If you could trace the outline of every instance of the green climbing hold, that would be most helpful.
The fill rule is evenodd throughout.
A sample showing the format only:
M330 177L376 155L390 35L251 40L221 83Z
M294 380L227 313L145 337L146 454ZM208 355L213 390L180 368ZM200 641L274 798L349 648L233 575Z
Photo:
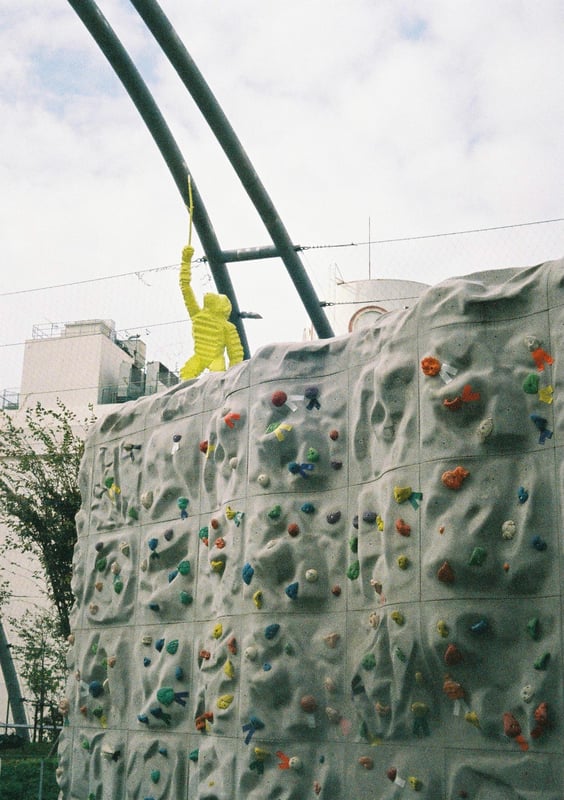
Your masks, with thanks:
M369 653L362 658L361 664L364 670L370 671L375 668L376 664L376 659L373 653Z
M539 387L539 376L533 373L528 375L524 382L522 386L524 392L530 394L537 394Z
M481 566L485 561L487 556L487 552L485 548L480 546L476 546L473 550L468 563L472 566Z
M151 778L152 782L156 784L159 782L161 773L160 774L160 770L156 769L155 769L151 771Z
M267 516L271 519L277 519L281 516L282 510L282 509L280 505L275 505L271 510L267 512Z
M189 753L189 759L193 762L197 762L199 757L199 751L200 750L196 749Z
M175 694L174 689L167 687L161 687L157 692L157 698L158 702L164 704L162 705L168 706L173 703Z
M119 579L117 579L116 581L115 579L113 586L114 590L117 594L121 594L122 591L124 586L123 581Z
M97 559L95 564L97 571L102 572L104 571L107 565L107 559L106 557L102 557L98 559Z
M167 643L166 648L166 649L168 653L173 655L177 652L179 644L179 640L178 639L174 639Z
M349 540L349 547L351 551L355 554L358 552L358 537L354 536L356 537L351 537Z
M350 565L347 571L347 577L351 580L355 580L359 578L360 572L360 561L356 561Z
M534 669L541 671L547 669L550 658L550 652L546 652L540 656L534 663Z
M180 594L180 600L183 605L189 605L193 602L193 598L191 594L190 593L185 591L181 591Z
M187 560L183 560L178 566L178 571L181 575L185 576L189 574L191 569L190 562Z
M532 639L536 641L540 638L540 622L537 616L531 619L527 622L526 629L528 634Z

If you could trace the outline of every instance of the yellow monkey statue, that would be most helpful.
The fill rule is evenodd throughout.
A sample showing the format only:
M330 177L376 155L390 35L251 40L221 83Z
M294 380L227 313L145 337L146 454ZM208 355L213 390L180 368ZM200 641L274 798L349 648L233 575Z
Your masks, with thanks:
M206 293L203 300L203 308L198 304L191 285L191 262L194 252L192 246L188 245L183 248L179 282L185 304L192 321L192 333L194 345L194 353L180 370L181 380L189 380L201 374L206 368L214 372L224 371L226 367L224 354L226 349L230 367L243 361L244 351L236 327L228 321L232 308L230 300L224 294Z

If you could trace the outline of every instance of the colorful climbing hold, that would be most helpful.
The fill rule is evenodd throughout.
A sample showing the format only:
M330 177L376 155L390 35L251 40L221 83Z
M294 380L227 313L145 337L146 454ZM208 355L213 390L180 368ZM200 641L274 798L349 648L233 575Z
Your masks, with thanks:
M251 564L246 562L242 569L242 577L243 581L246 585L250 585L254 574L254 569Z
M276 390L271 396L271 400L272 404L276 407L282 407L286 403L287 399L287 394L281 390Z
M182 519L187 518L188 514L187 510L190 500L186 497L182 496L177 499L177 505L180 511L180 515Z
M360 562L357 560L350 565L347 570L347 577L351 580L355 580L359 578L360 572Z
M264 635L267 640L271 640L276 637L280 629L280 625L277 623L272 623L265 628Z
M441 362L436 358L432 356L426 356L421 361L421 368L423 372L426 376L433 377L439 374L441 367Z
M539 387L539 376L534 373L529 374L523 383L522 387L524 392L528 394L537 394Z
M463 659L462 654L455 644L450 643L447 647L444 654L443 659L448 666L452 666L461 663Z
M535 660L533 665L535 669L539 671L547 670L551 655L550 652L545 652Z
M454 571L449 562L445 560L438 570L437 575L438 580L444 583L450 584L454 583L455 579L455 575Z
M547 439L551 439L553 435L552 431L547 428L548 420L540 415L535 414L531 414L530 418L539 432L539 443L544 444Z
M468 470L461 466L458 466L452 470L446 471L441 475L441 481L446 488L453 490L457 490L461 489L463 482L467 479L470 474Z
M289 598L293 600L297 598L299 589L299 582L294 582L289 585L285 588L285 593Z
M476 546L472 551L468 564L471 566L482 566L487 558L487 552L485 548L480 546Z

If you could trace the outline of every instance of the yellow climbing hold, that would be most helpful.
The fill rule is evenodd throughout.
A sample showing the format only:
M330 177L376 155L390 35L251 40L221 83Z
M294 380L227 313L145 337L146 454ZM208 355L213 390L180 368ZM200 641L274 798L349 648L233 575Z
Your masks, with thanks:
M234 699L234 695L230 694L226 694L219 697L216 703L217 707L224 710L230 706Z
M377 528L381 533L384 529L384 522L381 516L377 515L376 520L376 524Z
M235 669L231 661L227 660L223 668L224 673L227 677L229 679L233 679L233 678L235 674Z
M402 503L406 501L411 497L412 493L412 487L400 487L396 486L393 490L394 497L397 503Z
M217 623L214 627L212 633L212 635L214 639L220 639L223 633L223 628L221 623Z
M548 404L552 404L553 400L553 386L549 385L539 389L538 393L538 397L540 401Z
M225 511L225 515L228 520L233 520L236 516L237 512L229 505L228 504Z
M253 595L253 601L257 609L258 609L262 608L263 604L263 594L261 590L257 590Z
M476 712L472 711L470 711L465 713L465 720L479 729L480 725L479 719Z
M225 562L219 559L215 559L210 562L211 568L213 572L219 574L223 573L225 566Z
M405 617L404 616L401 612L396 610L391 613L391 619L399 625L403 625L405 621Z
M449 633L449 630L447 625L445 621L443 620L439 620L437 624L437 630L440 636L444 638L448 637Z
M413 790L418 791L422 788L422 783L418 778L414 776L410 776L408 779L408 782L410 786Z
M278 441L284 441L285 436L284 432L289 432L292 430L292 426L286 423L282 423L277 426L275 430L273 431Z
M271 755L270 751L269 751L264 748L259 747L255 747L254 752L255 758L259 761L263 761Z
M116 497L121 493L121 490L119 486L114 483L113 483L109 486L108 491L108 493L109 497L112 502L115 501Z

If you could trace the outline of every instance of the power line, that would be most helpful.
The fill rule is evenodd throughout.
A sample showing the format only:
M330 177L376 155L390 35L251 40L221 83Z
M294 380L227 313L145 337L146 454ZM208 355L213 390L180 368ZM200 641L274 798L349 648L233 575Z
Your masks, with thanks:
M378 244L397 243L437 238L498 231L548 224L560 222L564 222L564 217L544 220L500 226L488 227L423 235L375 240L370 240L362 242L356 242L302 246L302 250L317 249L344 248L349 247L366 246L374 244Z
M379 239L356 242L310 245L299 246L301 251L320 249L329 249L353 247L424 240L429 239L499 231L563 222L564 217L500 226L487 227L431 234L384 239ZM177 263L167 265L81 280L33 288L4 292L0 293L0 297L6 297L100 282L121 278L136 277L141 281L143 275L151 273L160 272L176 269L181 265ZM203 257L194 260L193 264L204 264L207 260Z
M181 266L177 263L158 267L150 268L112 275L104 276L76 281L40 287L11 291L0 293L0 297L5 297L63 288L80 285L88 284L121 278L134 276L141 280L143 275L150 273L167 271ZM201 263L203 259L197 259L193 263Z

